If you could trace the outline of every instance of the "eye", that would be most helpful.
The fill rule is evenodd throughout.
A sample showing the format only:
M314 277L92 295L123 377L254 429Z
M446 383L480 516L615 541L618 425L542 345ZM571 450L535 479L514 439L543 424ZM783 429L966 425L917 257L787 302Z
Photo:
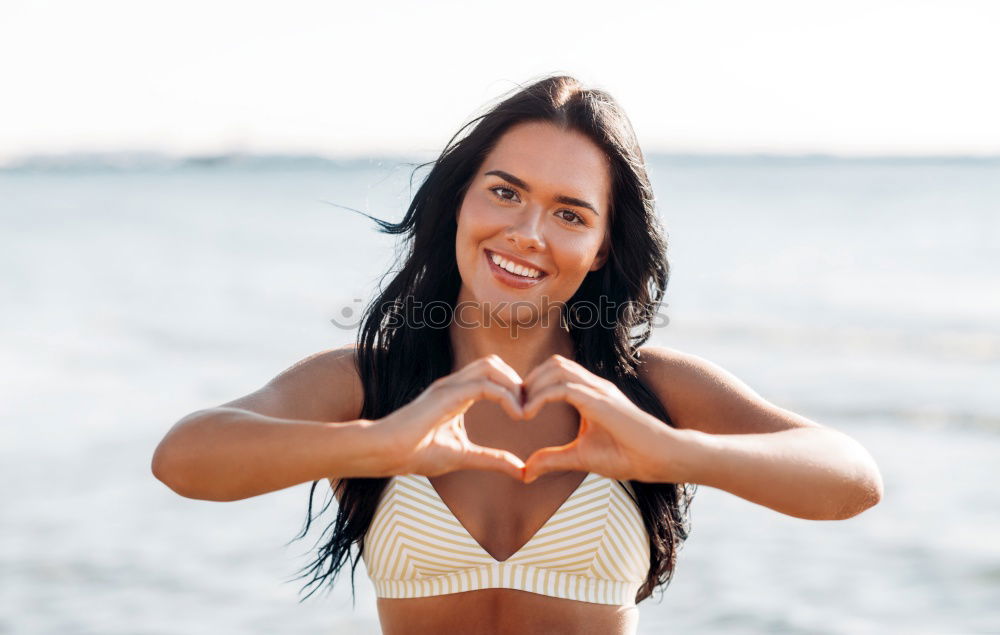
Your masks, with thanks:
M519 197L515 189L502 185L497 185L487 188L499 199L506 202L519 202ZM587 226L588 224L584 218L577 213L569 209L564 209L557 210L556 214L565 214L568 216L560 216L561 219L570 224L574 225Z
M573 211L568 209L561 209L556 213L561 214L565 213L571 216L571 218L561 217L568 222L573 224L586 225L586 223L580 215Z
M511 188L499 185L489 188L497 197L505 201L514 202L518 201L517 192ZM505 194L511 195L509 197Z

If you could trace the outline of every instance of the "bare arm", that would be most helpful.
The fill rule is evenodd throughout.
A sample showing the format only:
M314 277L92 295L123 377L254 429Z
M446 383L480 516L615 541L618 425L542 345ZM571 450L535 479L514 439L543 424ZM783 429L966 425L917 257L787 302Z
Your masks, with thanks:
M814 422L768 402L731 374L704 359L662 347L644 347L642 351L644 378L662 400L678 430L684 448L670 452L684 464L681 471L687 475L685 482L702 484L722 489L748 500L795 517L819 520L844 519L858 514L879 502L883 492L882 478L875 461L863 446L845 434Z
M812 520L842 520L856 515L880 502L883 491L882 479L874 460L862 446L843 433L823 426L794 428L771 433L722 435L705 433L695 430L680 430L688 439L684 446L684 471L689 475L685 482L699 483L725 490L740 497L791 516Z
M382 475L386 468L379 463L387 453L379 451L382 443L371 422L358 419L361 406L362 388L354 366L352 348L321 352L299 362L279 375L260 390L217 407L196 411L178 421L159 444L152 457L152 471L156 477L177 493L190 498L218 501L238 500L323 478Z

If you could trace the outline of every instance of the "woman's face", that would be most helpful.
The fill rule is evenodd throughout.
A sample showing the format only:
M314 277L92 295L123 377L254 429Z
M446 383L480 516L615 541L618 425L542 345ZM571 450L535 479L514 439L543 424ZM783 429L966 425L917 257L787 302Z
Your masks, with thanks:
M609 241L609 210L611 183L608 161L602 150L587 137L576 131L562 130L548 122L530 122L514 126L504 134L472 180L459 209L455 250L462 286L458 301L470 301L498 308L512 305L541 307L570 300L588 272L601 268L606 260ZM521 321L520 309L514 318Z

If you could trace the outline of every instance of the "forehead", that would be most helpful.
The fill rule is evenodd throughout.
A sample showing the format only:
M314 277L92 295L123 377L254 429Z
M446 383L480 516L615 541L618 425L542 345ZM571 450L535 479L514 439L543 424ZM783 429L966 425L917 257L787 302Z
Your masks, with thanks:
M608 160L603 151L584 134L571 130L563 130L548 122L529 122L514 126L501 136L492 152L486 157L479 175L491 170L503 170L525 181L534 193L572 196L586 200L597 206L599 211L606 211L609 201L611 184Z

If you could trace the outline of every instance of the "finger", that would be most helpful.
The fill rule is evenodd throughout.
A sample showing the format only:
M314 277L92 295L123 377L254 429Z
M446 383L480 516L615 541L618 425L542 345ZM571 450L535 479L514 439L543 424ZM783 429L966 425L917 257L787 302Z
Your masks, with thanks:
M465 377L476 376L489 369L495 369L509 378L513 381L519 383L521 379L517 372L497 354L491 354L486 356L479 358L467 364L461 369L454 374Z
M523 480L526 484L532 482L542 475L550 472L563 471L585 471L580 463L575 441L565 445L540 449L531 455L525 463Z
M531 370L524 378L524 382L527 387L538 380L539 376L555 368L559 368L562 362L565 358L559 355L551 355L540 364Z
M479 359L467 365L459 372L463 382L478 377L487 377L498 384L507 387L516 397L519 402L522 392L523 381L516 371L497 355L493 354Z
M553 356L548 364L534 369L525 380L525 387L526 403L537 392L550 384L571 382L585 385L590 387L596 392L601 392L606 381L575 362L559 356Z
M458 409L456 415L466 411L474 401L481 399L488 399L499 404L512 419L522 419L524 415L519 396L515 396L509 389L494 382L488 376L455 385L453 398Z
M533 370L534 376L530 381L526 381L524 387L524 403L526 404L532 397L551 385L556 385L570 381L570 377L565 374L562 368L554 365L549 365L543 369L539 367Z
M463 457L462 466L458 469L476 469L498 471L508 475L517 480L521 481L525 464L520 458L508 451L472 445Z
M486 362L490 367L492 369L500 373L505 377L509 379L513 384L518 386L522 383L522 379L518 373L498 355L494 354L486 357Z
M592 388L573 382L551 384L536 393L523 406L523 416L527 419L533 419L545 404L558 401L562 401L574 406L583 414L589 407L593 405L598 396Z

